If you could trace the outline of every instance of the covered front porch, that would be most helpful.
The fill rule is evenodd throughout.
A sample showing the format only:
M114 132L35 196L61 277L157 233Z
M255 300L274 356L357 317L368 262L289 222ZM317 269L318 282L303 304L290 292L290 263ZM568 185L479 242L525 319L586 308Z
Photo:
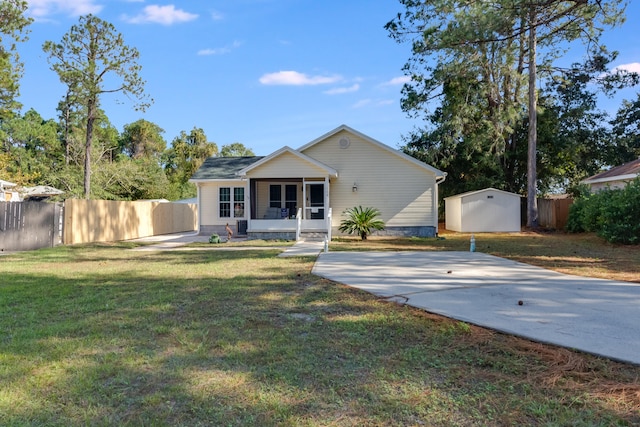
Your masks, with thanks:
M292 240L298 240L306 233L312 233L316 236L321 235L330 239L331 227L331 210L329 201L330 183L329 178L257 178L248 180L249 196L249 213L247 227L247 233L249 237L260 238L278 238Z
M330 179L337 177L337 171L297 151L286 147L247 167L239 172L240 176L248 181L248 201L247 233L249 237L260 238L277 238L293 240L299 240L304 233L314 233L331 238Z

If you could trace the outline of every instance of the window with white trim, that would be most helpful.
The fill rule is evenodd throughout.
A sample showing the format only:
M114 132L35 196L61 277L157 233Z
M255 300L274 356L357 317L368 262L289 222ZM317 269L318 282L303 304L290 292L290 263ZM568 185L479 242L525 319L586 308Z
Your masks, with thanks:
M268 205L272 208L281 208L282 206L282 189L280 184L273 184L269 186L270 190L269 192L270 196L270 205Z
M245 214L245 202L244 193L245 189L242 187L219 187L219 218L244 218Z

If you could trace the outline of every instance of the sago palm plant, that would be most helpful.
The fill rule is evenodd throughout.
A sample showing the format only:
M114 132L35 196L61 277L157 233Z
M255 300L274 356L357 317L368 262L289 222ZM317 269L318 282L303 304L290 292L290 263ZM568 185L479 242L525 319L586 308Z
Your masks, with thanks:
M358 206L356 207L346 209L342 214L348 217L342 221L339 228L340 232L345 232L349 234L358 234L362 240L366 240L368 235L375 230L383 230L385 226L384 222L376 217L380 216L380 210L374 208Z

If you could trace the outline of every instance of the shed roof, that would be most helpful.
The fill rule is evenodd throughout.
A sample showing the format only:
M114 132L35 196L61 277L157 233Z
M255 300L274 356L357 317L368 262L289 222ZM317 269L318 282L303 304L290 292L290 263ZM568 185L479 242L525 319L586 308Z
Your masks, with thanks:
M640 176L640 158L608 170L592 176L584 180L583 183L592 183L612 181L622 179L632 179L637 176Z
M190 181L211 180L235 180L240 178L237 174L237 172L262 159L264 156L247 156L243 157L208 157L205 161L190 179Z
M487 188L485 189L471 191L447 197L445 200L455 198L461 198L480 193L492 191L516 197L521 197L521 196L515 193L508 192L506 191L493 188Z

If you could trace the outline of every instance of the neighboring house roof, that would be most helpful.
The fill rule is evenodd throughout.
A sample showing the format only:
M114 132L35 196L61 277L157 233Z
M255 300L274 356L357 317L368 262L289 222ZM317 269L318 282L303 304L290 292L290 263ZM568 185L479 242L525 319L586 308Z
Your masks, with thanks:
M455 198L461 198L469 196L476 194L490 191L497 192L508 195L518 197L523 197L517 194L493 188L487 188L485 189L471 191L447 197L445 200Z
M38 185L40 186L28 187L23 187L22 191L20 191L24 199L33 198L33 199L40 198L45 198L58 195L64 194L64 191L58 189L50 186L44 185Z
M329 175L336 177L338 176L338 172L334 169L302 153L287 146L286 146L273 153L247 166L238 172L238 175L244 176L251 170L284 154L285 153L289 153L301 160L309 163L325 171Z
M371 143L412 163L428 170L436 175L436 177L440 177L445 178L447 174L428 164L406 154L399 150L394 149L385 144L370 137L344 124L319 137L299 148L297 151L302 152L316 144L342 131L347 131Z
M240 179L237 172L262 159L262 156L248 156L246 157L208 157L205 161L192 177L189 181L214 180L236 180Z
M582 181L585 184L591 184L614 181L629 180L635 179L635 178L640 176L640 158L635 160L594 175Z
M5 181L0 179L0 189L4 188L15 187L18 185L16 184L11 182Z

